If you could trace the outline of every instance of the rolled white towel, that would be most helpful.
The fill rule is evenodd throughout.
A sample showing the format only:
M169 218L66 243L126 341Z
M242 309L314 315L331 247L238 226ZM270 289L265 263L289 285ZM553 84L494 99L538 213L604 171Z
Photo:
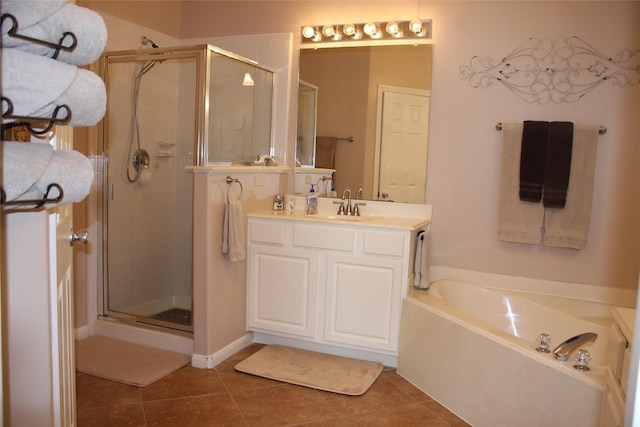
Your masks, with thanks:
M59 1L30 1L2 0L2 13L9 13L16 18L18 26L17 34L54 43L58 43L66 31L75 34L77 44L72 51L61 50L57 56L57 60L76 65L87 65L97 60L103 51L107 41L107 28L101 16L92 10L69 3L58 5ZM7 35L14 23L10 20L4 19L2 26L2 43L4 48L18 48L23 51L43 56L52 57L56 49L43 45ZM64 46L71 46L72 38L68 36L62 41ZM53 13L46 14L47 10Z
M56 205L61 205L79 202L89 194L94 175L90 160L79 152L72 150L52 150L49 161L38 178L27 190L16 196L14 189L9 197L9 188L16 189L23 186L29 181L24 179L21 169L28 169L33 167L33 159L44 156L41 146L49 144L35 143L15 143L3 141L3 150L14 151L14 155L12 159L12 164L7 163L8 159L3 157L3 186L7 195L6 201L40 200L47 192L48 186L53 183L58 184L63 192L63 199ZM49 200L60 196L58 189L53 188L48 195ZM14 144L20 144L25 146L14 150ZM13 207L11 204L6 207Z
M65 124L72 126L89 126L94 125L102 119L106 110L106 91L104 83L96 74L62 62L14 49L2 49L2 94L12 102L13 108L13 115L35 117L51 117L56 107L64 104L68 106L71 111L71 120ZM3 115L7 107L3 104ZM5 121L16 121L7 117Z
M15 199L30 189L43 174L51 159L53 152L53 148L50 144L44 143L33 143L2 141L2 185L5 192L6 200L10 201Z
M32 26L46 19L54 14L68 3L68 0L3 0L0 9L3 14L8 13L14 15L19 21L20 28ZM2 34L6 33L5 28L3 25Z

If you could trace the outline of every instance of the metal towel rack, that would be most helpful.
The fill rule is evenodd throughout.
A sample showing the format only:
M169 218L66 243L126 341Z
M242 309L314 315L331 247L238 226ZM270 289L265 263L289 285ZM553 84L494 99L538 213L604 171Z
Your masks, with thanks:
M606 133L607 132L607 128L604 126L600 126L598 130L599 134L602 135ZM496 127L496 130L501 131L503 127L503 126L502 122L498 122L495 127Z
M227 199L227 203L231 202L230 201L229 197L229 193L231 186L235 183L239 184L240 188L240 193L238 197L240 201L242 196L243 190L242 184L238 179L228 176L226 177L227 189L226 193Z
M0 189L0 205L9 207L10 206L16 206L35 205L30 208L32 209L37 209L43 206L47 203L59 203L63 199L64 195L63 189L58 183L52 183L47 186L47 190L41 199L28 200L24 200L6 201L6 194L4 189ZM58 195L55 197L49 198L49 194L54 187L58 191Z
M54 125L59 124L63 125L69 122L71 118L71 109L66 105L60 105L56 107L50 118L23 116L19 116L13 115L13 103L6 97L2 97L2 119L16 120L16 123L23 124L32 134L39 135L43 135L50 131ZM62 37L56 42L43 40L23 35L18 33L18 20L12 14L4 13L0 19L0 26L3 26L5 21L11 21L11 27L7 33L8 37L24 40L32 43L46 46L55 50L50 58L55 60L61 51L71 52L76 48L78 41L74 33L70 32L66 32L62 33ZM44 124L44 129L40 130L33 129L32 124ZM60 110L64 110L65 115L62 117L58 117ZM7 124L3 124L3 130Z
M350 136L352 137L337 137L336 140L339 141L346 141L351 143L354 142L354 137Z

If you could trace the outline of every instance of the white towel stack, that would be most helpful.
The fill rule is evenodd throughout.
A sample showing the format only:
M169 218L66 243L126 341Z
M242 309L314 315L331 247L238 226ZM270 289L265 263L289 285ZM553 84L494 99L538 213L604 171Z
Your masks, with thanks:
M77 67L93 63L101 54L107 42L107 32L103 19L96 13L63 0L2 0L0 7L3 16L1 29L2 43L2 96L10 102L2 102L3 123L30 121L24 118L53 119L68 118L67 126L89 126L97 124L103 118L106 108L106 91L104 83L96 74ZM74 203L82 200L88 195L94 175L91 163L84 155L72 150L54 150L52 146L39 142L22 143L2 141L2 187L6 202L39 200L47 193L50 184L58 184L64 193L58 204ZM39 40L68 47L72 45L74 38L64 33L74 33L76 44L71 51L60 50L55 60L55 48L32 40ZM55 188L48 195L49 200L61 196ZM54 112L63 105L67 107L54 117ZM21 205L7 204L6 208L14 208Z
M86 65L96 60L102 52L107 40L106 27L101 17L93 11L59 0L2 0L1 11L14 17L18 28L11 19L3 19L2 24L2 93L13 105L12 116L50 117L57 106L66 105L71 111L71 119L66 124L73 126L88 126L96 124L103 117L106 107L106 92L104 82L92 72L78 69L77 65ZM57 60L51 58L54 51L51 47L9 35L11 28L20 35L58 44L64 33L71 32L76 36L77 46L70 52L60 51ZM62 44L68 47L72 38L66 37ZM8 110L8 104L3 103L3 116ZM4 122L16 121L5 116Z

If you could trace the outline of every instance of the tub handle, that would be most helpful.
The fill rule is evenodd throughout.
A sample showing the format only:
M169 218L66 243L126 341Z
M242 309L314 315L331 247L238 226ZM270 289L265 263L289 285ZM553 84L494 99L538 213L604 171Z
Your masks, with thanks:
M535 350L541 353L550 353L549 347L551 342L551 337L546 333L542 333L537 336L536 342L539 346Z

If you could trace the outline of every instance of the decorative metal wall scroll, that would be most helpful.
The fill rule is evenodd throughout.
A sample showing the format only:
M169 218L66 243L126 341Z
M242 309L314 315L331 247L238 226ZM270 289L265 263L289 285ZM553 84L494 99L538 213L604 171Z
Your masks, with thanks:
M639 85L640 81L640 50L623 49L615 58L608 57L578 37L560 37L555 40L531 38L499 61L487 56L475 56L470 60L470 64L461 66L459 75L461 79L468 79L471 86L475 88L484 88L490 86L494 81L498 81L527 102L544 104L550 101L554 103L573 103L602 84L608 82L619 87Z

